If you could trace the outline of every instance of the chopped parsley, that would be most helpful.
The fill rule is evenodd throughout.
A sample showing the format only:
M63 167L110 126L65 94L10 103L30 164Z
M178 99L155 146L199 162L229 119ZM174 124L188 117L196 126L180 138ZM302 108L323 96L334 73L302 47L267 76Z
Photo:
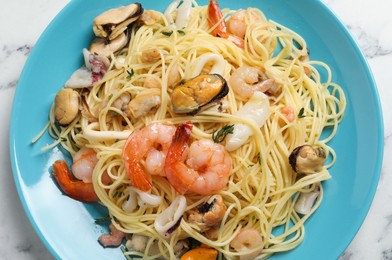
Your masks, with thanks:
M161 33L166 36L171 36L173 32L174 31L166 31L168 32L165 31L161 32Z
M218 131L217 132L213 131L212 136L212 138L215 143L219 143L223 142L228 134L233 134L234 129L234 125L227 125L223 127L223 128Z
M185 35L185 32L182 30L177 30L178 33L182 35Z
M298 114L298 118L304 118L305 116L304 112L304 108L301 108Z
M127 70L128 75L127 78L132 78L134 75L134 70L132 69L129 71Z

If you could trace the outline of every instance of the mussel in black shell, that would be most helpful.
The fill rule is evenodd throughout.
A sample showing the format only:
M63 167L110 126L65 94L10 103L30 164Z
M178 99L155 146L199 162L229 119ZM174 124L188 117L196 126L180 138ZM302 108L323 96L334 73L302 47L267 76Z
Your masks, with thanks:
M180 114L184 113L194 115L200 111L201 109L214 102L219 100L227 95L229 90L226 81L223 77L218 74L203 74L188 80L184 80L180 82L177 86L175 86L171 95L171 100L174 112Z

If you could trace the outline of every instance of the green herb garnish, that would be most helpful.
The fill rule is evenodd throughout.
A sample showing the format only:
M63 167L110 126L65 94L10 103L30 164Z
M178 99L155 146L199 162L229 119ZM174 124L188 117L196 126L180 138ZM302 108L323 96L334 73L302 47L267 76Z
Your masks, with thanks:
M173 32L174 31L170 31L166 32L165 31L161 32L161 33L166 36L171 36Z
M218 131L217 132L213 131L212 136L212 138L215 143L219 143L223 142L228 134L233 134L234 129L234 125L227 125L223 127L223 128Z
M127 78L132 78L134 75L134 70L132 69L129 71L127 70L128 75Z
M261 165L261 158L260 151L257 155L257 157L259 165Z
M177 9L183 4L183 0L181 0L178 5L177 8Z
M67 138L63 137L60 138L61 142L66 142L67 140Z
M305 116L304 112L304 108L301 108L298 114L298 118L304 118Z
M113 96L113 94L110 94L108 98L108 100L112 100L111 99Z
M185 32L182 30L177 30L178 33L182 35L185 35Z

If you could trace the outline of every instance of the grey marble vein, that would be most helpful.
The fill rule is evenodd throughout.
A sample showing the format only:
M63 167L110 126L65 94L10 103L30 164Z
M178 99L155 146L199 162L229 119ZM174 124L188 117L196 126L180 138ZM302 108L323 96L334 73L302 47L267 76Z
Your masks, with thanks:
M388 48L386 48L380 44L379 39L378 39L373 36L369 34L359 26L347 25L347 27L357 40L358 43L366 58L371 59L378 57L387 55L392 54L392 49Z
M17 86L19 76L25 62L33 47L32 45L26 44L21 45L2 45L0 53L0 69L1 73L0 82L0 90L3 89L13 88Z

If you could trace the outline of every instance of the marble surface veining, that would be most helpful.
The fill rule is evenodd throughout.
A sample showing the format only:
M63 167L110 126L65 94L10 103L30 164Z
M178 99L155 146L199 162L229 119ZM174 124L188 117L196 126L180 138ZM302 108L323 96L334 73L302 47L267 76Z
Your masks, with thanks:
M0 121L0 172L2 178L0 182L0 208L4 209L0 215L0 259L49 259L53 258L38 237L27 218L18 197L11 170L9 152L9 127L13 96L24 64L28 56L39 36L54 16L67 4L69 0L18 0L10 1L0 0L2 4L0 11ZM392 6L392 0L324 0L324 3L334 11L347 27L356 40L367 59L375 77L382 105L385 129L385 140L384 161L380 180L374 200L369 212L362 226L352 242L340 258L341 260L358 259L392 259L392 208L391 204L392 194L390 187L392 183L392 145L391 141L392 129L392 89L389 84L392 80L392 17L390 13Z

